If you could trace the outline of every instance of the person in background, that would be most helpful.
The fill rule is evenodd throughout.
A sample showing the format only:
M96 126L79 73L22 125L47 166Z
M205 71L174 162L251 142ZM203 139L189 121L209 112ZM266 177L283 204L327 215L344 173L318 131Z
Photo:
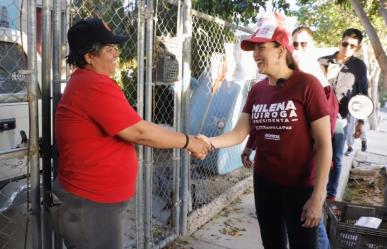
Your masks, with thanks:
M313 34L312 30L308 27L304 26L299 26L292 31L292 37L294 49L293 55L300 69L305 72L311 74L316 77L324 88L330 85L322 71L319 63L318 62L318 58L315 51L316 50L314 45ZM330 87L326 88L330 90Z
M342 167L342 160L344 153L345 140L348 132L352 133L353 132L348 130L347 120L349 116L348 105L350 99L357 94L363 94L368 95L368 90L367 69L365 63L360 59L355 57L354 55L361 47L363 36L360 30L351 28L344 31L340 43L339 51L338 51L333 54L319 58L319 61L330 84L333 88L339 104L339 112L340 116L337 121L332 141L333 149L333 166L330 172L329 180L327 188L327 200L335 200Z
M346 137L347 146L347 150L345 153L346 157L352 155L354 151L353 147L354 145L355 139L360 138L361 140L361 151L365 152L367 149L367 140L365 124L364 120L357 120L352 116L349 113L347 118L348 122L347 127L348 125ZM356 123L356 128L355 126Z
M329 129L329 113L326 96L322 87L316 78L299 70L295 61L292 56L293 47L290 36L286 30L281 27L272 25L262 25L250 38L242 41L241 46L244 51L253 51L253 57L261 74L265 74L267 78L255 84L250 91L241 115L235 127L230 131L216 137L208 138L202 135L198 136L210 144L213 149L228 147L241 143L252 130L254 130L254 143L256 150L254 165L254 194L257 216L264 248L286 249L288 236L290 249L307 249L316 248L317 238L317 227L321 219L323 203L325 199L325 193L332 153ZM297 140L297 146L292 146L295 137Z
M314 48L313 33L309 27L301 26L294 29L292 33L293 43L295 50L294 54L297 59L296 59L299 66L302 71L309 73L317 77L324 88L327 98L330 109L331 133L332 137L334 132L338 111L338 104L332 88L329 83L322 71L318 62L317 58L314 53ZM317 249L329 249L330 245L325 226L322 219L319 225L318 230Z
M208 144L197 138L162 128L155 124L144 120L136 113L127 100L123 92L115 81L111 77L115 72L119 57L119 52L117 45L125 42L129 37L115 35L100 18L88 18L80 21L70 28L67 35L70 50L66 60L68 64L75 67L57 107L55 118L55 134L59 156L59 170L54 186L54 192L62 203L59 208L59 217L52 217L57 220L59 232L63 237L67 248L86 249L122 249L124 245L124 227L125 215L129 200L135 195L138 162L135 147L135 143L158 148L181 148L186 149L194 156L202 160L210 150Z

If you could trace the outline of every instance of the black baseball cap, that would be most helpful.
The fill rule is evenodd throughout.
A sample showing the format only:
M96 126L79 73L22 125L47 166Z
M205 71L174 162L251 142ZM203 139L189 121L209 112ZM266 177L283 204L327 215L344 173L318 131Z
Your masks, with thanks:
M98 18L88 18L81 20L72 26L69 30L67 34L68 41L70 49L70 52L75 52L86 51L91 48L93 44L97 43L106 44L121 44L125 42L128 38L128 36L124 36L114 35L108 26L104 23L102 19Z

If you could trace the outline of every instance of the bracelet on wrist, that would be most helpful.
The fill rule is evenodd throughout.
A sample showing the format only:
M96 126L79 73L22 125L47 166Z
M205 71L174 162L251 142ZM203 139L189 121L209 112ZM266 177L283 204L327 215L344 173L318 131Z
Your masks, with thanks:
M189 142L189 138L188 134L184 133L186 140L185 144L182 148L182 149L186 149L188 146Z
M216 148L212 143L210 140L211 151L217 150L216 149Z

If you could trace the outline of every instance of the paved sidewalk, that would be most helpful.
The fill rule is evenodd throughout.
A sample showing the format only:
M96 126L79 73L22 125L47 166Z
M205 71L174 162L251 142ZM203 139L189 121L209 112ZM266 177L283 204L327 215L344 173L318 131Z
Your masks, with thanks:
M181 237L181 241L188 244L177 248L192 249L263 249L260 236L260 232L257 219L256 218L253 193L252 192L252 188L239 198L213 218L212 220L190 236Z
M190 236L186 236L181 238L177 248L186 249L263 249L261 241L258 223L256 219L253 195L251 190L244 194L235 202L226 208L209 222ZM381 119L377 131L368 131L367 135L368 143L368 152L360 152L361 145L358 138L355 143L356 156L362 155L365 160L372 161L377 156L384 158L386 161L378 162L383 165L387 166L387 113L386 109L384 113L380 113ZM354 156L344 156L343 161L343 169L341 177L337 199L341 200L345 190Z

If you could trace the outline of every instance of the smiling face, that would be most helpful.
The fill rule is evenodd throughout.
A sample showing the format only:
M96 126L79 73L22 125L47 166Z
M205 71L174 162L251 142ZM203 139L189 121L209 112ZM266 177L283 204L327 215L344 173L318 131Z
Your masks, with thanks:
M272 42L265 42L267 43L263 43L255 44L253 50L253 57L261 74L272 75L279 64L279 63L281 59L285 59L285 57L281 56L283 52L280 45L276 43Z
M103 45L99 51L94 53L88 53L84 55L84 57L87 63L86 68L87 68L96 72L110 77L114 74L116 67L117 61L119 56L119 52L116 44L107 44Z

